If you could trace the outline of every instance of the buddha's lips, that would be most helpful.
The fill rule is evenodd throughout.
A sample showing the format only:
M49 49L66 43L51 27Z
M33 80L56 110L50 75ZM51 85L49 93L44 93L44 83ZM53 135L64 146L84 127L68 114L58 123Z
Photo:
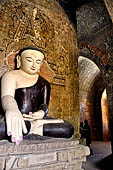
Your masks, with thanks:
M35 70L35 68L31 68L31 70Z

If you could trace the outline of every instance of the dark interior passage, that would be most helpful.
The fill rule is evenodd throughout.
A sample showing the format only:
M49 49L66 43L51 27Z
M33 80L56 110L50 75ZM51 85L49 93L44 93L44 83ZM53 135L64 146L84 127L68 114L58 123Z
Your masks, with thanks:
M105 141L110 139L109 122L109 117L107 104L105 102L107 100L107 96L106 96L104 91L105 89L105 85L102 77L100 72L98 68L91 60L87 59L84 57L79 57L79 87L80 105L80 120L81 122L85 120L86 119L88 120L91 128L91 132L92 140L105 140ZM106 123L107 121L107 125Z

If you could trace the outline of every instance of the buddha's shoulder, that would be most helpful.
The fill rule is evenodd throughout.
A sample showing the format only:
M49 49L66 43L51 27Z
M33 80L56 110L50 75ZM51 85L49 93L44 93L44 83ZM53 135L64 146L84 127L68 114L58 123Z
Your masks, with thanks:
M2 76L2 78L14 78L16 76L14 76L18 70L13 70L5 72Z
M18 70L13 70L5 72L3 76L6 75L12 75L16 74Z

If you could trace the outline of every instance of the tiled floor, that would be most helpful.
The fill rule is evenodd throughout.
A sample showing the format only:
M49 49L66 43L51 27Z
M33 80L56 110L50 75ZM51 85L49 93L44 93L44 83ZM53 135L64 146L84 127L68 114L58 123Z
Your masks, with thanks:
M87 157L87 161L85 165L83 166L84 170L113 170L113 156L111 154L111 143L109 142L92 141L91 147L93 150L93 155Z

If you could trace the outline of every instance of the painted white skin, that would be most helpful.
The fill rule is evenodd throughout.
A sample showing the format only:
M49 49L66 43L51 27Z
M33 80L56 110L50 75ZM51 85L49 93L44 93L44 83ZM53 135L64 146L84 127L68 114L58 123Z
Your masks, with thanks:
M19 55L17 58L17 64L20 69L18 70L8 71L10 72L5 73L3 77L2 76L1 89L1 95L2 105L5 113L7 129L8 136L12 136L12 142L14 142L18 145L23 139L23 133L27 133L26 125L25 124L24 120L29 120L31 123L31 128L30 133L36 133L40 135L43 135L43 125L46 123L56 123L63 122L63 120L44 120L42 119L44 115L44 111L42 110L36 111L38 112L31 113L28 115L24 114L22 117L22 115L18 108L17 104L14 98L16 89L25 87L29 87L33 85L37 82L39 75L37 74L40 70L42 63L43 63L44 55L40 52L36 50L32 50L30 49L22 52L21 57Z

